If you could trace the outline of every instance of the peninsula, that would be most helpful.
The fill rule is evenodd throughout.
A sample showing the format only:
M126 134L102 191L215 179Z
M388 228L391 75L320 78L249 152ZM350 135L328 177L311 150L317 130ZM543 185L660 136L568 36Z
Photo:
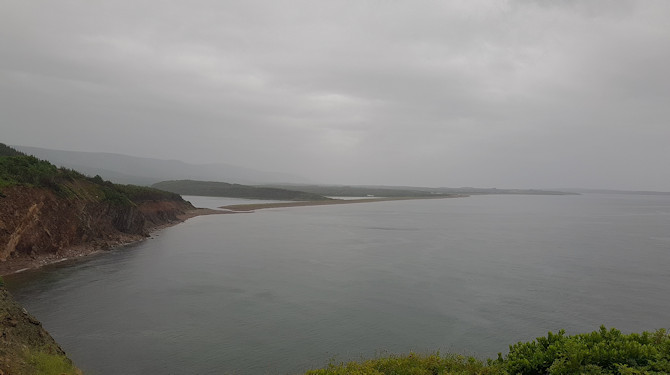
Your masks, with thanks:
M429 199L442 199L447 198L468 197L466 195L451 194L453 195L445 195L430 197L397 197L375 198L345 199L334 199L318 201L279 202L267 203L259 203L232 205L222 206L220 208L234 212L250 212L261 209L292 207L314 206L329 205L335 205L359 203L368 203L390 201L412 200Z
M72 169L59 168L48 162L22 153L0 143L0 275L6 274L104 250L144 239L152 231L167 225L172 225L197 215L225 212L215 210L197 209L179 195L152 188L132 185L121 185L103 180L100 176L88 177Z

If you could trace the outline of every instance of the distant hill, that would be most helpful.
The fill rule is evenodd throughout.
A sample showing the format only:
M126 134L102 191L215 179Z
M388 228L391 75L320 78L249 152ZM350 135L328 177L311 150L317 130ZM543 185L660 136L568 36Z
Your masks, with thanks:
M331 199L324 196L307 192L279 188L265 187L261 187L210 181L177 180L175 181L163 181L152 185L153 188L184 195L228 197L252 199L278 200L295 201L319 201Z
M203 164L191 164L176 160L168 160L145 158L113 153L81 152L48 149L23 146L12 146L18 150L41 159L47 160L56 165L77 170L90 176L99 175L114 182L125 184L150 185L159 181L185 179L215 181L226 181L245 184L253 184L287 182L306 182L305 178L283 173L262 171L221 163Z
M325 196L340 197L364 197L368 196L381 197L433 197L443 195L448 196L449 194L421 190L417 188L405 187L401 188L389 187L363 186L329 185L313 185L287 184L281 185L277 184L267 185L267 187L298 190Z
M551 190L527 189L488 188L463 187L455 188L444 187L432 188L427 188L417 187L416 189L435 192L460 194L475 195L494 195L498 194L519 195L578 195L578 193L565 191Z
M388 197L428 197L458 195L499 194L549 195L571 195L577 193L567 192L526 189L512 189L478 188L467 187L459 188L449 188L441 187L435 188L403 186L357 186L335 185L312 185L290 184L272 184L267 186L273 187L299 190L327 196L338 197L346 196L359 197L365 196Z
M600 189L569 188L571 189L561 189L561 190L575 193L584 194L612 194L635 195L670 195L670 192L656 191L646 191L624 190Z

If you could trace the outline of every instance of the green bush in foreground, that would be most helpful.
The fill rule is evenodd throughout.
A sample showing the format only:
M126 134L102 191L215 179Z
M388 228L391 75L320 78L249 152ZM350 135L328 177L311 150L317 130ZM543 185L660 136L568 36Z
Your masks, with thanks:
M670 374L670 337L664 329L659 330L654 333L644 332L640 334L635 333L626 335L615 329L608 330L602 325L600 330L590 333L567 336L561 331L555 335L550 332L547 337L541 337L531 342L512 345L507 356L498 360L512 374L654 374Z
M342 375L347 374L370 375L438 375L454 374L463 375L470 374L487 375L491 374L512 375L518 374L527 375L600 374L619 374L623 375L644 374L670 374L670 336L664 328L653 333L645 332L641 334L622 334L619 330L613 329L608 330L602 325L600 330L590 333L566 336L563 330L557 334L548 333L547 337L540 337L530 342L511 345L509 354L496 360L489 360L485 363L474 358L455 355L442 356L438 353L429 355L418 355L413 353L401 356L394 355L365 361L335 364L331 363L327 368L308 371L307 375Z

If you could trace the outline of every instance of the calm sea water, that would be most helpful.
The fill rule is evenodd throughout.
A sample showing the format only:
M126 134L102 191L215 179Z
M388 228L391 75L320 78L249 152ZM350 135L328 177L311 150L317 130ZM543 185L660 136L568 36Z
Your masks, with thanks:
M628 332L670 327L670 196L583 195L579 196L480 196L456 199L406 201L264 210L255 213L198 217L162 231L144 243L81 260L7 278L12 293L38 318L81 368L88 374L293 374L337 360L357 359L386 352L451 351L491 358L517 341L528 340L562 328L571 333L596 330L602 323ZM194 203L216 207L217 199L209 198Z

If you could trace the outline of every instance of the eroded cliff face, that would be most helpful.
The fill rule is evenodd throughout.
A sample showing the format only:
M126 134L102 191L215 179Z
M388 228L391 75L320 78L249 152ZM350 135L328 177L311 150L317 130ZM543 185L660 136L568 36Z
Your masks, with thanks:
M103 249L145 237L153 229L159 226L180 221L180 216L194 208L191 204L182 200L143 201L124 205L115 204L99 200L94 196L88 196L81 194L66 196L57 194L49 189L15 186L3 189L4 197L0 197L0 275L7 264L23 260L46 258L57 258L68 256L77 247L84 247L88 250Z

